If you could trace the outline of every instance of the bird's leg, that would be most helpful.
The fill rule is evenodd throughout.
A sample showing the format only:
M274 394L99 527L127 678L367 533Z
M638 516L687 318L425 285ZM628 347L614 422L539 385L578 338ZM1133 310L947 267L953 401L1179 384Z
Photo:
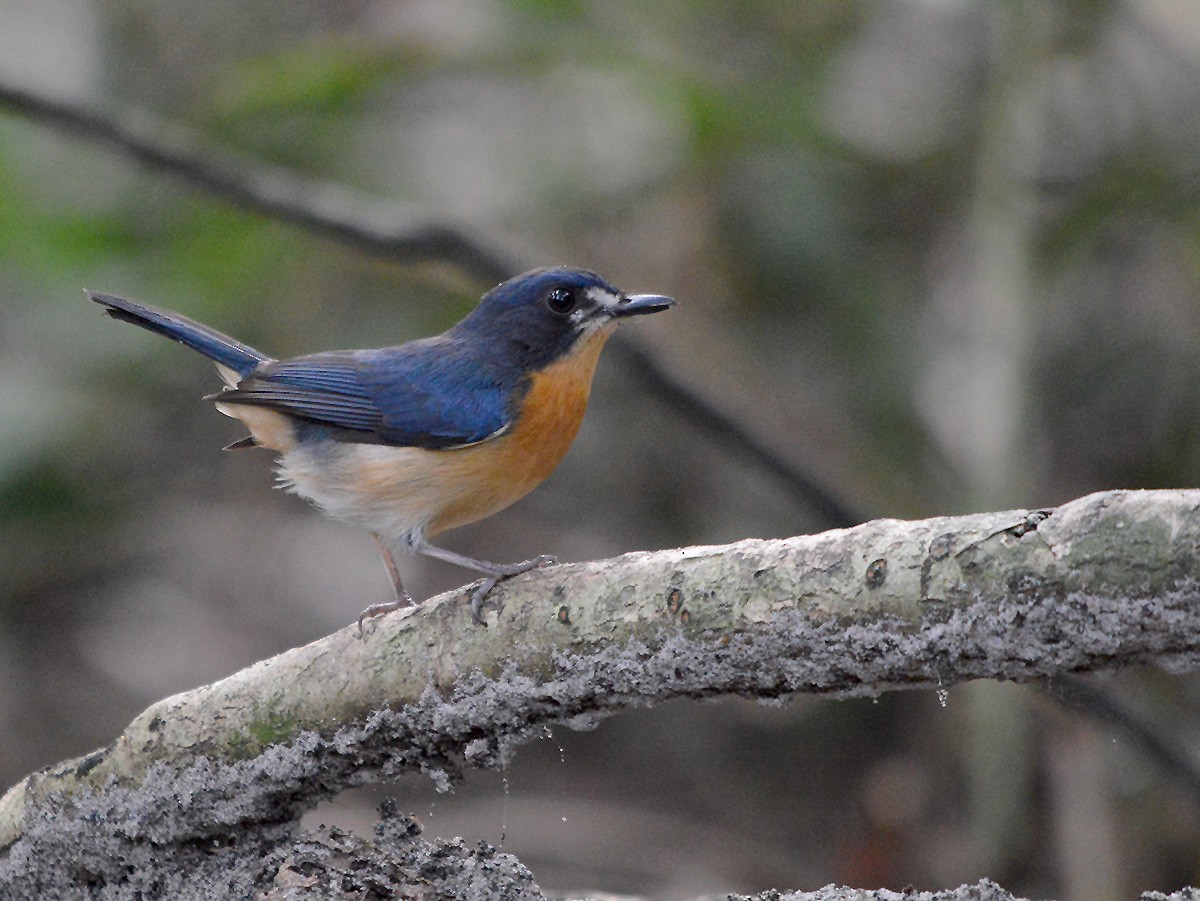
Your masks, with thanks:
M486 577L478 589L472 594L471 603L472 618L481 625L486 625L482 617L481 610L485 597L500 580L539 568L557 564L557 558L551 555L541 555L532 559L513 564L500 564L476 559L429 544L421 535L414 535L409 538L409 545L414 552L482 573Z
M414 601L404 587L390 548L378 535L372 534L380 550L385 567L391 580L395 598L389 602L372 605L363 610L358 618L359 638L364 637L363 624L366 619L375 617L400 608L414 605Z

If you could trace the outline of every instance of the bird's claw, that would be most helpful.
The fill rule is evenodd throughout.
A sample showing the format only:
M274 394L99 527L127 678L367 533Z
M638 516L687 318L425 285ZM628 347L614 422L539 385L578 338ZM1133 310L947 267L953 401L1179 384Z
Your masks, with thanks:
M497 583L500 577L490 576L484 580L480 586L472 593L470 609L472 618L476 623L486 628L487 624L482 615L482 606L485 600L486 596Z
M476 590L472 593L470 606L472 619L478 624L486 627L486 623L482 615L482 608L488 594L495 586L501 580L530 571L558 564L558 559L553 555L545 554L505 568L502 573L487 577Z
M357 620L359 640L365 639L364 623L367 619L371 619L404 607L413 606L415 602L405 593L388 602L370 605L361 612Z

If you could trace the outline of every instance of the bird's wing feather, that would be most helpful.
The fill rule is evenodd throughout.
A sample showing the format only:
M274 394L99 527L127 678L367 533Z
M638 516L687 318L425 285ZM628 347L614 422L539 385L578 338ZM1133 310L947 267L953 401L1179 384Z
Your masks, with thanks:
M513 399L509 387L477 363L456 352L456 347L439 339L428 339L384 350L323 353L265 364L234 388L214 396L219 402L265 406L336 429L330 435L344 441L442 449L477 443L506 430Z

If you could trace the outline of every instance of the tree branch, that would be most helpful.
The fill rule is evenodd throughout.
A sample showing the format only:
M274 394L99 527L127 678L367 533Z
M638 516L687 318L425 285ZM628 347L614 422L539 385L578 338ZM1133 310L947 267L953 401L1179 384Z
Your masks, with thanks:
M307 179L286 170L228 156L202 145L195 135L145 116L111 116L0 83L0 106L67 133L103 146L248 211L283 221L381 257L400 262L435 260L448 262L487 282L496 283L530 267L530 263L509 255L463 225L447 223L422 214L412 208L362 194L340 184ZM813 478L664 368L636 339L621 334L609 345L643 373L645 390L659 393L676 411L784 483L800 502L811 507L826 527L845 527L863 519Z
M282 221L396 261L445 260L482 279L498 282L514 274L510 258L462 225L436 221L408 207L370 197L341 184L304 178L287 170L237 158L201 145L190 132L141 114L106 115L69 103L0 83L0 104L33 120L104 147L251 212Z
M987 678L1023 681L1150 662L1174 669L1195 668L1200 647L1200 490L1097 493L1049 511L1024 510L910 522L883 520L813 536L629 555L605 561L558 566L512 579L496 590L503 614L489 613L489 628L473 627L461 590L383 618L363 642L351 628L260 663L219 682L166 699L149 708L108 748L32 775L0 799L0 885L35 858L101 860L96 841L114 842L179 852L237 835L240 849L284 840L302 811L345 786L417 769L446 785L465 766L494 766L551 723L583 727L626 707L681 697L785 698L799 691L841 697Z
M1200 769L1181 741L1160 729L1139 712L1122 703L1114 694L1079 678L1059 675L1046 680L1042 687L1044 692L1066 708L1078 714L1084 715L1122 733L1128 741L1166 774L1191 794L1194 803L1200 803Z

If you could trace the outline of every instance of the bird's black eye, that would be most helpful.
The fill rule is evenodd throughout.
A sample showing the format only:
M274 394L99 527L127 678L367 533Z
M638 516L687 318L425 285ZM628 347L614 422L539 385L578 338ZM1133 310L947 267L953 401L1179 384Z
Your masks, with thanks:
M564 316L572 312L575 308L577 303L575 293L568 288L557 288L548 295L545 302L548 308L555 314Z

